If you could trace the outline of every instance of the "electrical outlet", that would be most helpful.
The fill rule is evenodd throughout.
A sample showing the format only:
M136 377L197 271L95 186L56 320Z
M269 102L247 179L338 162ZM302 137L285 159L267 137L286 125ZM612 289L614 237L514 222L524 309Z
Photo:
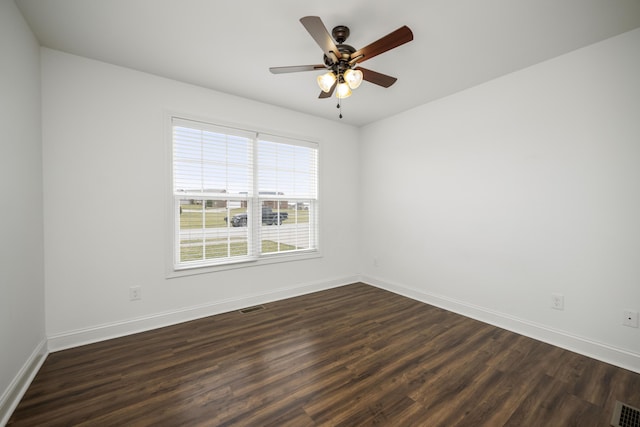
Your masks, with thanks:
M129 295L130 301L140 300L141 298L141 287L139 286L133 286L129 288Z
M631 327L638 328L639 326L639 314L637 311L629 310L624 310L624 312L623 325Z
M558 310L564 310L564 295L557 293L553 293L552 295L551 308Z

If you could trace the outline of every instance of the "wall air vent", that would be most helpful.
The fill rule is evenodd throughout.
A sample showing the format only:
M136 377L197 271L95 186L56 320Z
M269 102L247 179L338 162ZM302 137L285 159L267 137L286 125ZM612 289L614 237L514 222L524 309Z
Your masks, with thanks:
M617 401L615 406L614 411L611 422L611 426L616 427L640 427L640 410L623 403Z

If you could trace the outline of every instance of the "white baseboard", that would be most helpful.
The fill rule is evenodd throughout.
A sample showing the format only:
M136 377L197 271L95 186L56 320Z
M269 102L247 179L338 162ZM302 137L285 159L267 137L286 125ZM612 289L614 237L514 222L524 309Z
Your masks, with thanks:
M36 347L0 398L0 426L5 426L11 415L17 406L45 360L48 354L47 345L47 340L43 339Z
M419 301L474 319L571 351L629 370L640 373L640 354L635 353L591 340L587 338L578 336L519 318L454 299L411 288L406 286L370 276L362 276L359 281Z
M359 276L346 276L293 287L276 289L265 293L249 295L186 308L97 326L89 328L62 333L49 336L49 351L52 352L119 337L180 323L205 317L232 311L247 307L293 297L346 285L359 281Z

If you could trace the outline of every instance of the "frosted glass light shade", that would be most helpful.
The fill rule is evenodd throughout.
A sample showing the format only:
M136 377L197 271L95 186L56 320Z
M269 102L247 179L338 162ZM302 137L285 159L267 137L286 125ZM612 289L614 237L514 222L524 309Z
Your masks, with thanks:
M328 72L328 73L318 76L317 80L318 84L322 91L326 93L329 92L336 80L336 75L332 72Z
M351 96L352 92L348 84L343 82L344 83L340 83L337 85L336 94L337 98L342 99L346 98L350 96Z
M344 79L348 85L351 89L355 89L359 87L362 82L363 78L363 74L361 70L353 69L349 69L344 72Z

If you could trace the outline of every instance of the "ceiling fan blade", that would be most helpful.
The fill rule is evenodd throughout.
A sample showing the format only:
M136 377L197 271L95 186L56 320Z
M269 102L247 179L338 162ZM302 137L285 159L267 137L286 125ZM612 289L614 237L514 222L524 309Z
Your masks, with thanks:
M330 98L332 95L337 85L337 80L332 86L328 92L321 91L321 92L318 98L321 99Z
M355 63L359 63L372 58L380 54L413 40L413 33L406 25L400 28L376 41L357 51L351 54L351 58L356 58Z
M274 67L270 67L269 69L271 73L276 74L299 72L319 70L323 70L326 69L326 66L322 64L318 64L314 65L306 65L292 66Z
M362 71L363 75L363 79L367 81L383 87L387 88L394 84L397 80L397 78L370 70L358 66L358 70Z
M337 62L338 58L340 58L340 53L327 29L320 18L316 16L307 16L300 19L300 21L312 37L321 48L329 59L333 62Z

